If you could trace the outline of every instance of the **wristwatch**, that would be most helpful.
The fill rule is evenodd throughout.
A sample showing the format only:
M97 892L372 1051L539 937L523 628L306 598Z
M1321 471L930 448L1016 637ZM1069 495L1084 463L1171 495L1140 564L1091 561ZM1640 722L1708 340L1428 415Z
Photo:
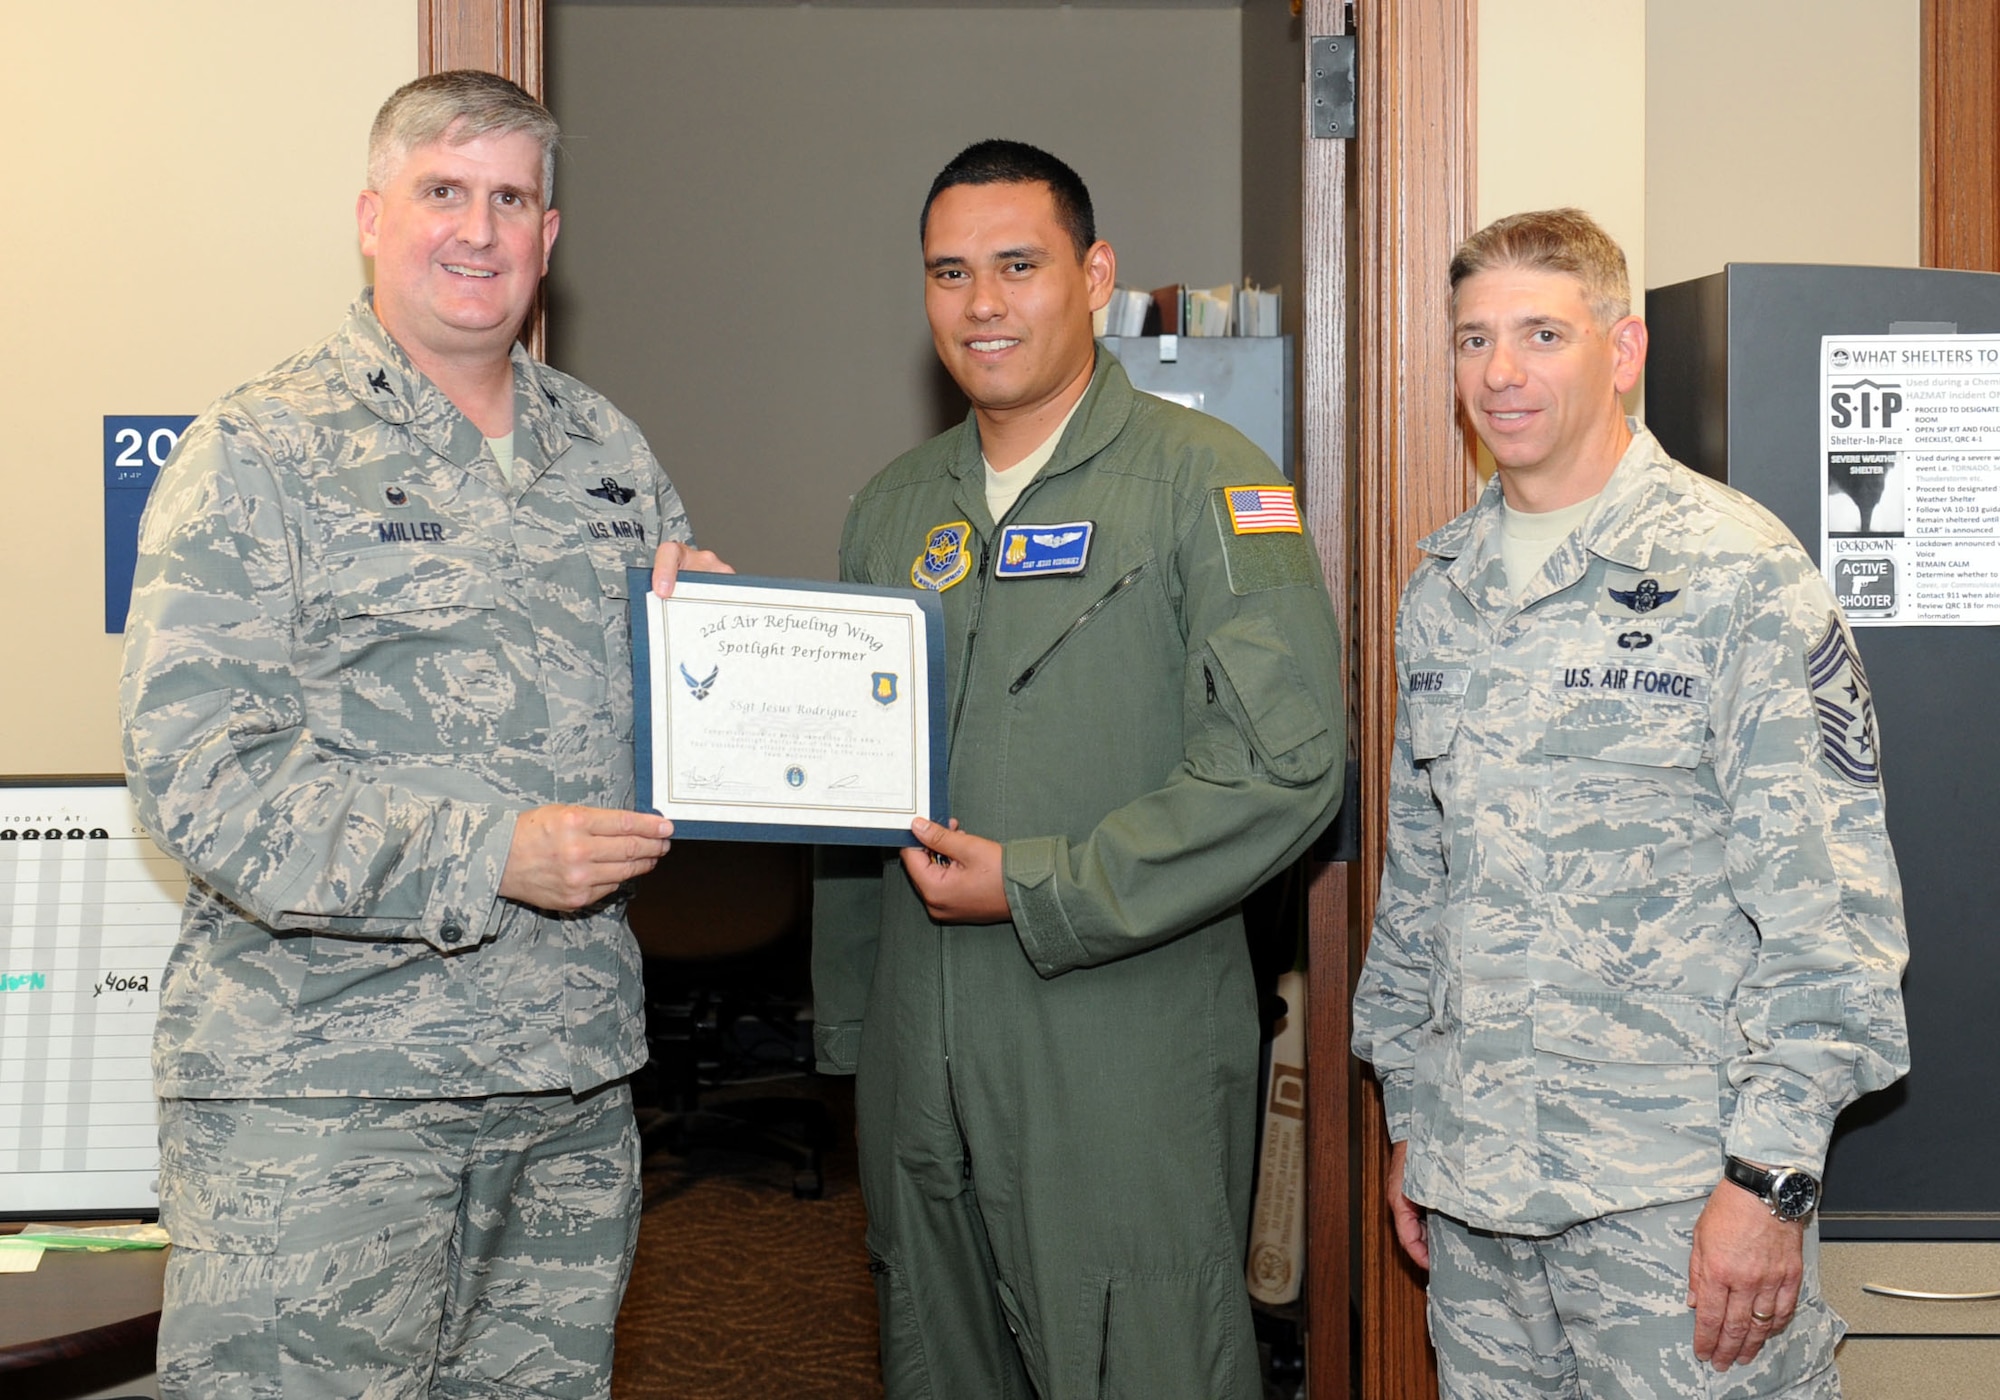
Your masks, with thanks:
M1774 1216L1784 1221L1799 1221L1811 1214L1817 1206L1820 1188L1818 1180L1803 1170L1787 1167L1769 1170L1755 1166L1734 1156L1726 1156L1724 1174L1727 1180L1748 1191L1766 1204Z

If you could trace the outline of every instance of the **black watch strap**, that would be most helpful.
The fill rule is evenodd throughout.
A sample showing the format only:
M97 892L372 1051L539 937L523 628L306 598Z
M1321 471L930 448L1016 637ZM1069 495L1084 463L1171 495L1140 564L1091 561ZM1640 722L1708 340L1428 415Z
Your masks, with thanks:
M1725 1156L1724 1175L1726 1179L1768 1203L1774 1174L1734 1156Z
M1816 1208L1819 1190L1818 1181L1808 1173L1794 1168L1783 1168L1773 1171L1758 1167L1732 1155L1725 1157L1724 1175L1726 1179L1762 1200L1776 1217L1790 1221L1802 1220Z

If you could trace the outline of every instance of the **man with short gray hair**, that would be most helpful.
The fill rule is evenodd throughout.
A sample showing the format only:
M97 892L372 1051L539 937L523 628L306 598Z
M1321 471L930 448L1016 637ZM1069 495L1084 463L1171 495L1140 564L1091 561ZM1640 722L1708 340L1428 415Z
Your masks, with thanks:
M1643 370L1648 335L1630 307L1623 252L1590 218L1573 208L1510 216L1469 238L1451 267L1458 404L1499 467L1477 505L1428 538L1398 615L1388 847L1376 920L1354 1004L1354 1049L1379 1075L1392 1143L1387 1202L1405 1251L1429 1271L1430 1325L1445 1397L1837 1397L1832 1351L1844 1328L1818 1290L1814 1209L1830 1133L1842 1108L1907 1071L1908 1049L1899 984L1907 949L1867 681L1845 621L1811 559L1775 518L1739 493L1679 466L1619 406Z
M164 976L153 1063L160 1106L161 1216L173 1239L158 1357L164 1396L607 1395L615 1318L637 1236L639 1156L625 1077L645 1061L638 952L623 919L624 888L666 852L671 823L635 811L626 568L650 563L663 593L682 567L726 568L693 546L679 498L633 424L588 387L535 361L517 344L560 225L550 200L556 124L542 106L505 78L457 71L419 79L393 94L376 120L356 222L377 277L332 336L216 402L185 434L154 488L142 527L120 694L128 780L148 831L191 875L181 937Z

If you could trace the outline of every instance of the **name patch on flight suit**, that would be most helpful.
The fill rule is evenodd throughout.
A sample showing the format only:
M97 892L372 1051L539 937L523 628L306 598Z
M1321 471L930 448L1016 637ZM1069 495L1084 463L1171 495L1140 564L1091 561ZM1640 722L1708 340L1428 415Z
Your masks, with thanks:
M1612 570L1607 575L1604 587L1597 601L1597 613L1629 622L1641 618L1648 620L1681 614L1684 610L1685 570L1637 572L1629 570Z
M970 557L967 549L970 533L969 521L960 520L935 527L928 532L923 548L911 565L910 578L914 586L932 591L943 591L961 581L970 570Z
M1706 677L1642 666L1609 663L1558 668L1555 674L1558 689L1571 692L1586 691L1705 703L1709 696L1709 683Z
M1075 575L1084 571L1094 528L1094 522L1082 521L1058 524L1009 526L1002 530L994 577L1003 579L1051 575Z
M1406 689L1408 696L1414 699L1464 696L1467 691L1470 677L1469 669L1447 668L1422 668L1409 671Z

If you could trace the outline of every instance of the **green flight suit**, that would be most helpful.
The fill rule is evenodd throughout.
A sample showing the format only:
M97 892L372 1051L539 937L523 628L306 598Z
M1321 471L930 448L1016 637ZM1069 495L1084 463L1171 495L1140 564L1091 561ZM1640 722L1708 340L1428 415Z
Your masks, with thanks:
M947 640L951 810L967 831L1002 842L1011 924L938 927L896 862L871 851L843 877L829 852L816 912L816 1028L822 1069L857 1073L859 1134L889 1400L1101 1396L1225 1400L1262 1394L1242 1272L1250 1198L1259 1028L1239 900L1302 853L1338 805L1346 749L1338 634L1313 545L1298 530L1238 531L1226 488L1287 487L1259 451L1222 422L1139 393L1101 345L1094 377L1053 458L1001 523L989 519L975 419L897 459L856 497L843 538L842 577L871 584L940 587ZM1086 569L1006 578L1003 526L1047 523L1052 540L1089 525Z

